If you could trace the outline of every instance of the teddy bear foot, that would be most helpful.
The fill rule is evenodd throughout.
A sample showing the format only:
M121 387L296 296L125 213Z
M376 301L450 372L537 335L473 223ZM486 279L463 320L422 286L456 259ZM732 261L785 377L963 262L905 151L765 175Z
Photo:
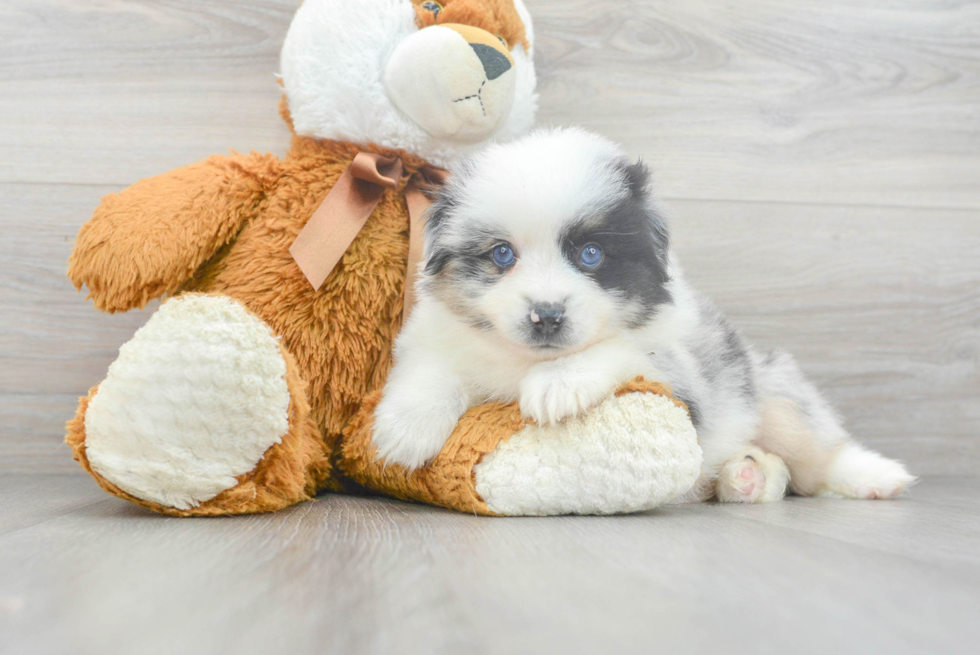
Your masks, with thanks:
M686 492L697 480L701 458L701 451L686 412L665 395L632 391L609 398L586 413L558 424L543 426L529 424L491 451L474 468L475 488L493 514L504 515L620 514L646 510L663 504Z
M107 490L162 512L175 513L237 513L277 509L316 492L307 468L317 456L318 433L309 418L302 381L290 378L290 361L267 325L235 301L223 296L187 295L165 302L131 341L122 346L103 383L83 402L78 416L69 426L68 440L82 463Z

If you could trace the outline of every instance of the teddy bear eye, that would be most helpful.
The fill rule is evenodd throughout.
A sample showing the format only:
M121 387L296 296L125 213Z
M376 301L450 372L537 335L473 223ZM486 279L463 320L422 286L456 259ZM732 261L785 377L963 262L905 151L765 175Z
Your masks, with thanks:
M507 42L503 37L499 35L495 35L500 41L504 46L505 48L509 47Z
M436 18L443 7L440 3L432 1L426 1L421 4L421 7L431 12L434 18Z

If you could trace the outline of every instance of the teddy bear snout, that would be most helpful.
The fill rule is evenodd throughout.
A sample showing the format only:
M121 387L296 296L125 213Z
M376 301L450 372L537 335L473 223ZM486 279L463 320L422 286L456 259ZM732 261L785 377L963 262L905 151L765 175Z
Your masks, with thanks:
M514 59L501 40L482 29L466 25L440 24L422 29L403 40L394 50L385 68L384 77L385 90L394 105L417 125L434 137L463 142L475 142L488 138L506 121L514 100L516 71Z

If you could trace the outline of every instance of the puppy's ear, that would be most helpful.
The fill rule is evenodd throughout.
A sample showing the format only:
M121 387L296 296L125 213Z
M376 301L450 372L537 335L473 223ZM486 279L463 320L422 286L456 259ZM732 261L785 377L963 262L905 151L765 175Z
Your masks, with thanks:
M456 208L456 204L452 196L445 193L437 194L433 199L433 204L429 207L424 228L427 242L434 239L440 232L443 228L447 219L452 211Z
M428 210L424 231L425 239L423 257L424 257L423 270L426 275L435 275L443 270L451 258L450 250L439 247L439 236L443 229L450 214L456 207L455 200L451 194L444 192L438 196Z
M435 275L441 272L453 257L453 253L447 248L440 245L440 238L450 218L459 208L462 190L468 180L473 176L476 163L474 157L470 155L459 160L452 168L448 182L443 186L430 198L433 202L428 211L424 230L425 240L423 270L426 275Z
M670 240L668 225L659 205L652 194L652 175L642 159L637 159L634 163L624 159L621 165L625 184L629 192L631 202L642 207L647 217L657 257L663 267L665 276L668 263L668 255Z
M643 163L642 159L637 159L636 162L623 161L622 168L627 188L632 196L637 199L646 200L650 194L651 175L647 166Z

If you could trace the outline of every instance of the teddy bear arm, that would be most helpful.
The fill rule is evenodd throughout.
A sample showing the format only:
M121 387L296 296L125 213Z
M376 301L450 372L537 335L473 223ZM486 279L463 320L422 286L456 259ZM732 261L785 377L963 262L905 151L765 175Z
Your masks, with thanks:
M256 214L264 197L280 176L281 162L272 155L253 153L249 155L218 156L160 175L142 180L119 193L105 196L91 219L80 229L69 263L68 275L78 290L84 285L97 308L111 313L144 306L151 299L174 292L223 246L235 237L242 225Z
M489 403L472 408L463 417L437 457L425 467L413 471L380 460L372 440L374 414L382 393L379 389L367 397L360 410L345 429L335 463L352 480L369 489L405 500L434 504L469 513L507 515L610 514L643 511L679 497L693 487L699 476L703 456L686 407L675 399L666 385L638 378L620 386L616 393L584 414L553 425L541 426L523 418L517 404Z

